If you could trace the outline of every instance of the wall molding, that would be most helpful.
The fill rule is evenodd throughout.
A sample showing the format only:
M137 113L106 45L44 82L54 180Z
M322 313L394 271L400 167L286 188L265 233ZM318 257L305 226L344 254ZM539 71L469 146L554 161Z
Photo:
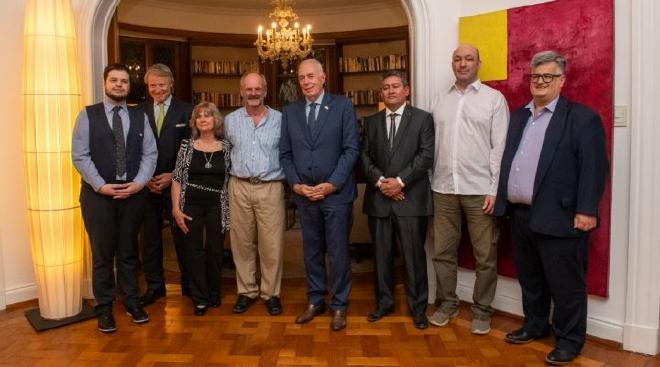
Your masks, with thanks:
M34 300L38 298L37 285L34 283L30 283L19 286L5 289L5 294L6 304L10 305L27 301Z

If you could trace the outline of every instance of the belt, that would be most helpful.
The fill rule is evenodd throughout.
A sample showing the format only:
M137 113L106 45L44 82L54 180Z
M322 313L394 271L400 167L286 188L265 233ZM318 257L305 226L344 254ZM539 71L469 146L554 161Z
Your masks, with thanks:
M529 210L531 209L531 205L516 203L508 202L508 206L512 209L523 210Z
M231 176L238 180L247 182L254 185L266 183L277 182L282 182L282 180L263 180L258 177L254 176L249 177L245 177Z

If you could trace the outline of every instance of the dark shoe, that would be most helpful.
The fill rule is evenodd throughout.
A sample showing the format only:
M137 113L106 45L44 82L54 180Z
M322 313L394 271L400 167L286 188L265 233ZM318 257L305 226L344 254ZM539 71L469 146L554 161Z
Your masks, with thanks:
M390 307L386 308L379 306L367 315L367 321L372 322L378 321L387 315L393 312L394 311L394 307Z
M247 311L251 305L255 302L256 298L251 298L244 295L239 295L235 304L232 310L233 313L243 313Z
M532 334L528 332L522 328L518 329L513 331L514 332L508 333L505 337L505 341L512 344L526 344L533 341L533 340L545 337L547 334L542 335L538 335Z
M116 331L117 330L114 318L112 314L113 313L108 312L107 313L103 313L98 316L98 329L100 332L107 333L111 333Z
M216 308L220 307L221 305L221 301L219 300L215 301L212 301L211 305L209 306Z
M333 312L333 316L331 322L331 329L334 331L338 331L345 328L346 326L346 311L344 310L336 310Z
M128 315L132 317L132 321L137 324L145 323L149 321L148 315L144 310L142 307L138 307L131 309L127 309L127 315Z
M428 319L426 315L422 314L423 315L415 316L413 318L413 323L415 328L420 329L426 329L429 327L429 323Z
M298 315L295 321L298 324L303 324L308 322L314 319L314 317L325 312L326 308L325 303L323 303L317 306L310 304L306 310L302 314Z
M153 304L156 300L165 296L165 290L158 291L148 290L140 297L140 305L144 307Z
M203 316L206 312L208 308L208 306L204 305L195 305L194 308L194 314L197 316Z
M577 354L567 350L563 349L555 348L546 356L545 360L547 364L553 365L560 366L568 364L576 358Z
M275 316L273 315L278 315L282 313L282 305L279 297L270 297L266 302L266 304L269 314Z

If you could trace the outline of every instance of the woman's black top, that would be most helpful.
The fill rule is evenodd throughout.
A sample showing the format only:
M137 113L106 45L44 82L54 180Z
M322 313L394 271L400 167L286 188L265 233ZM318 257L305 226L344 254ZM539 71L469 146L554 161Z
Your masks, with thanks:
M220 198L220 192L223 186L225 173L225 168L224 155L222 151L209 152L205 152L194 149L188 173L188 189L186 193L186 205L217 205Z

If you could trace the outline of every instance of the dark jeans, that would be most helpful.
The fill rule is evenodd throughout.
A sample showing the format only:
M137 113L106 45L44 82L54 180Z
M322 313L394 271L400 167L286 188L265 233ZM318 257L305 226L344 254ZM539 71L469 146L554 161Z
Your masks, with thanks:
M143 218L143 212L145 196L144 191L133 195L126 199L117 199L96 193L89 185L83 185L80 196L81 210L86 229L89 235L91 246L93 267L92 274L93 292L97 303L96 310L97 314L112 310L112 303L115 293L115 277L114 270L115 264L118 285L123 297L123 303L126 308L136 308L139 304L139 291L136 272L138 260L136 248L138 231Z
M222 251L224 244L224 236L221 223L222 212L220 205L186 205L183 212L193 219L186 222L189 232L184 237L186 265L188 272L188 280L192 298L194 305L212 305L220 302L221 271L222 263Z

